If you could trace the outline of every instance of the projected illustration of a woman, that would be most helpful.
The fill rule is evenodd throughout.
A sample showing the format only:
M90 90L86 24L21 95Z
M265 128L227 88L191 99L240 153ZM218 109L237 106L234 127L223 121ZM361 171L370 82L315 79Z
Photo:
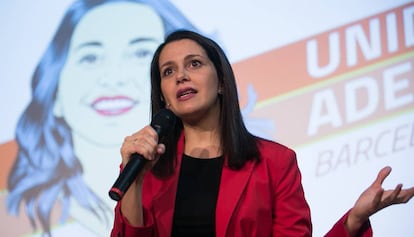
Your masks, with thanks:
M9 213L17 215L22 202L25 207L26 213L34 227L40 224L45 234L51 234L51 213L56 205L61 206L61 221L66 221L70 216L80 223L85 223L89 229L99 235L108 236L112 221L112 208L115 204L108 196L108 191L118 173L112 168L119 163L119 147L124 135L149 123L149 64L154 50L168 33L179 28L196 29L172 4L165 0L152 1L142 0L85 0L74 2L66 12L49 46L37 66L32 79L32 100L20 118L16 131L16 139L19 147L18 154L9 176L7 206Z

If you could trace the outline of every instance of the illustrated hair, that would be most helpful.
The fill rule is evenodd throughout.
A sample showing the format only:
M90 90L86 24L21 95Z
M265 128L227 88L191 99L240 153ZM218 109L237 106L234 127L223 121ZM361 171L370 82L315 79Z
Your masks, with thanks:
M18 153L8 178L8 188L7 207L9 214L18 215L21 203L24 203L26 213L34 229L37 229L38 221L45 235L51 236L51 213L55 205L61 205L62 209L60 221L64 222L68 218L71 198L75 199L82 207L90 211L100 220L109 224L109 217L106 213L111 210L87 185L83 179L82 164L74 152L71 129L63 118L53 116L53 109L56 97L60 73L66 61L71 37L77 25L90 10L101 5L116 2L129 2L146 4L154 9L162 19L166 35L173 30L185 28L194 30L195 28L176 7L166 0L81 0L75 2L68 8L59 25L55 34L37 66L33 75L31 87L32 99L22 114L18 122L15 135L18 146Z

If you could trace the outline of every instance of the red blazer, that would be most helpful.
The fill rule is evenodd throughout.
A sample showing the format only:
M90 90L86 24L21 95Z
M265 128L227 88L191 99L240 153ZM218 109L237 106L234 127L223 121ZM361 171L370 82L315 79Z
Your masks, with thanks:
M260 139L259 146L262 158L259 163L249 162L240 170L234 171L225 166L223 167L216 209L216 237L255 237L286 236L299 237L312 235L312 227L309 207L305 199L301 179L301 174L297 164L296 155L294 151L280 144ZM178 160L174 175L165 179L160 179L148 172L144 178L143 189L143 202L145 226L141 227L134 227L130 225L120 212L120 202L115 209L115 219L111 237L126 236L170 237L172 228L173 214L181 161L184 145L183 135L178 142L177 156ZM341 232L346 233L344 225L337 225L339 230L326 236L347 236L345 235L336 235Z

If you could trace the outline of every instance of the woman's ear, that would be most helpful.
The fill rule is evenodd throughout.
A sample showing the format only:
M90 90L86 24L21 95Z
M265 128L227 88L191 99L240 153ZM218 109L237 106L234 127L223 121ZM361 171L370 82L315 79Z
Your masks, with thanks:
M218 88L217 94L218 93L220 95L224 94L223 93L222 85L221 84Z

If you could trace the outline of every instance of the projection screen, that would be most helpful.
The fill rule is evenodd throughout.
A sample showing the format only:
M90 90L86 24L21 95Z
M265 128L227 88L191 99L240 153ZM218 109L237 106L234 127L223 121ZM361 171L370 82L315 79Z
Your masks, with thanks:
M296 151L306 198L311 208L314 236L323 236L341 216L351 208L358 197L374 180L381 167L390 166L394 169L383 185L385 189L392 189L400 182L406 187L414 186L414 5L410 0L324 1L313 0L271 1L187 1L183 0L143 1L151 7L136 8L126 3L93 15L85 12L86 6L71 0L51 0L33 1L13 0L0 3L1 66L0 106L3 113L0 124L0 236L42 236L45 230L50 230L53 236L108 236L112 226L114 201L109 198L108 191L118 175L121 161L119 149L124 138L149 123L149 57L158 44L153 42L139 44L124 41L133 34L144 35L149 32L161 40L168 31L180 28L194 29L215 39L225 50L232 64L237 79L241 108L247 127L253 134L282 143ZM412 200L407 204L390 207L370 217L375 236L410 236L414 231L414 204ZM77 41L85 39L90 43L68 51ZM167 20L170 27L161 27L157 14ZM136 78L137 82L121 88L129 78ZM63 22L65 14L71 11L73 15Z

